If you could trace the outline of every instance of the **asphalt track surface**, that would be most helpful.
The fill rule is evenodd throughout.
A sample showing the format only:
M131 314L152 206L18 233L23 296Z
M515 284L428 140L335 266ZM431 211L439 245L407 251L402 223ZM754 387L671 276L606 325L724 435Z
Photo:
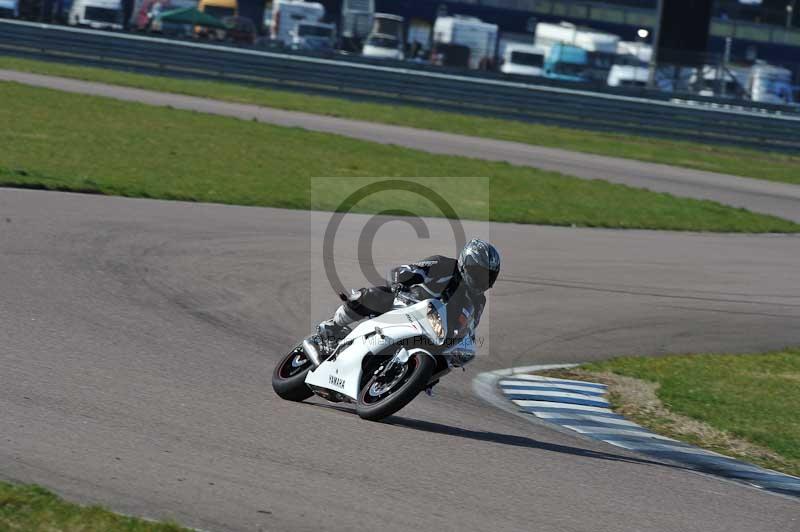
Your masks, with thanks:
M487 139L323 116L167 93L5 70L0 70L0 79L71 92L95 95L201 112L337 134L369 141L403 146L430 152L509 162L518 165L532 166L587 179L599 179L681 196L712 200L800 222L800 186L745 178L623 159L580 153L513 142Z
M800 527L797 502L677 468L532 424L480 402L469 390L475 372L524 364L591 360L619 354L772 349L800 342L800 238L793 236L706 235L479 224L505 252L505 271L492 295L485 325L489 343L468 373L447 376L434 399L422 397L384 424L361 422L348 407L285 403L272 394L268 379L278 357L338 303L328 287L317 279L319 236L326 215L291 211L88 196L0 189L0 477L46 485L74 500L105 503L117 511L162 518L212 530L425 530L682 531L793 530ZM796 187L520 145L376 125L36 76L19 81L292 125L427 149L549 167L581 177L600 177L696 197L707 197L798 220ZM390 246L377 246L375 261L382 267L443 250L439 241L419 241L408 226L392 222L379 233ZM357 284L352 250L336 249L345 282ZM355 242L365 217L353 216L344 223L337 242ZM450 229L440 220L427 220L434 235L445 235Z
M312 281L322 213L0 189L0 477L43 484L74 500L103 503L118 511L159 518L174 518L187 525L214 530L469 530L766 532L800 530L799 502L665 464L536 425L484 403L471 393L470 380L478 371L525 364L596 359L618 354L705 350L750 351L800 343L800 237L713 235L491 225L491 236L505 253L505 270L489 300L489 345L468 372L448 375L432 399L423 395L386 423L362 422L347 406L336 408L316 399L301 405L279 400L269 387L270 373L278 357L337 301L335 295ZM438 242L419 240L408 225L395 222L382 226L374 260L382 267L437 251ZM347 217L336 242L355 241L364 216ZM334 256L349 284L359 267L345 248ZM443 220L427 220L433 234L446 234Z

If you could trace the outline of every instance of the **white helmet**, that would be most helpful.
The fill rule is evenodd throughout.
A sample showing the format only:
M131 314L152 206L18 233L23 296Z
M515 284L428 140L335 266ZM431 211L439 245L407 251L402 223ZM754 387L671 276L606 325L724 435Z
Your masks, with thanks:
M496 248L487 242L480 239L472 239L465 245L458 258L458 270L467 287L473 292L482 293L492 287L499 274L501 261L500 255Z

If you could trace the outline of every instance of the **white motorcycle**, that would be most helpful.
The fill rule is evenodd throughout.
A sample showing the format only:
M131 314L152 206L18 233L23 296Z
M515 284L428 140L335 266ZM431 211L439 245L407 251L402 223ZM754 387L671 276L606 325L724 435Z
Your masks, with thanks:
M392 310L362 322L339 341L324 338L317 334L312 334L282 359L275 368L272 379L273 389L281 398L292 401L303 401L315 394L330 401L355 403L360 418L376 421L391 415L403 408L423 390L429 390L454 367L462 367L475 356L474 325L470 322L460 330L454 330L448 339L448 330L446 304L436 299L417 300L407 293L396 292Z

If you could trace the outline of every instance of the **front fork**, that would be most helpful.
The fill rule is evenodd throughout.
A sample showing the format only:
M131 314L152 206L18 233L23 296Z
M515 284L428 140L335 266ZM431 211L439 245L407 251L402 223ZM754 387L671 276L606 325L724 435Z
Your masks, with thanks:
M392 370L407 363L411 355L419 353L423 356L431 356L437 363L437 368L439 365L438 359L426 351L421 349L415 349L410 352L403 346L385 365L381 365L372 375L383 377L390 375ZM433 397L433 387L438 384L443 376L450 372L451 368L449 362L444 368L434 374L424 390L427 395Z
M402 366L406 365L410 357L410 353L402 346L392 357L389 361L381 365L374 371L373 376L381 380L391 380L393 371L402 371Z

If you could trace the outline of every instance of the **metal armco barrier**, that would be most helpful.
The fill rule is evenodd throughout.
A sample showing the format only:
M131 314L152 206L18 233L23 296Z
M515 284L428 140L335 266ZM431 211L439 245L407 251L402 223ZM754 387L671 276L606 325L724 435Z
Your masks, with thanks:
M506 80L497 75L454 74L429 68L385 66L352 59L331 59L191 42L23 22L0 20L0 54L167 75L220 80L286 89L293 89L356 99L423 106L437 109L561 126L625 134L631 134L796 153L800 153L800 113L785 107L756 104L746 107L722 99L702 98L675 100L668 94L642 92L636 95L584 90L579 87Z

